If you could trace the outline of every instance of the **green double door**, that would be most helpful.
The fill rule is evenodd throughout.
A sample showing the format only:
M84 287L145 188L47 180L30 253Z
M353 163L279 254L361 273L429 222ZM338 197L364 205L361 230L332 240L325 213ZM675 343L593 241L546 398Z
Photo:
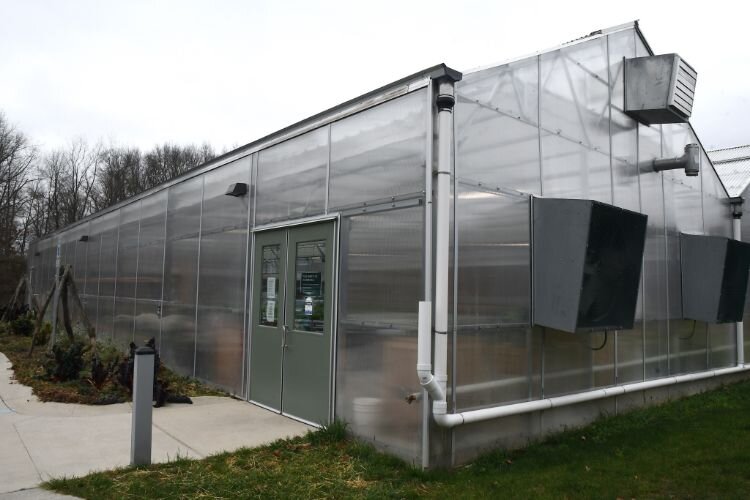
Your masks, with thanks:
M255 241L252 330L250 352L250 400L286 415L321 425L328 424L331 393L331 347L333 310L334 222L326 222L260 232L256 234Z

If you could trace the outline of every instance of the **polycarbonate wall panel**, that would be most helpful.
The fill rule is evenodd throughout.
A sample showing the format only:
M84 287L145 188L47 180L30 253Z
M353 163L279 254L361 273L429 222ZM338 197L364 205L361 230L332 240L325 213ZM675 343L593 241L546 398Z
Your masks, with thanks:
M491 187L504 186L528 193L541 194L538 117L538 64L535 58L467 75L456 87L457 99L455 114L456 175L461 178L473 179Z
M456 336L455 395L456 409L462 410L539 397L540 391L541 338L530 327L530 197L488 193L459 183L456 210L458 235L457 310L458 331Z
M459 183L456 210L456 217L458 229L458 300L457 320L459 327L488 325L499 326L527 326L530 321L530 197L490 193Z
M335 208L362 204L367 201L385 199L400 195L424 191L424 185L426 148L427 100L426 90L419 90L331 124L330 207Z
M411 461L419 460L422 404L408 404L409 395L420 393L421 389L415 375L418 302L423 298L423 207L416 207L342 218L339 304L336 416L348 423L352 432L362 438L373 440L399 456Z
M642 212L648 216L642 277L643 288L645 367L646 379L660 378L668 375L668 350L669 346L668 331L669 312L667 298L667 255L664 222L663 173L643 171L640 176ZM648 165L653 159L661 158L661 127L657 125L650 127L638 126L639 140L638 157L639 163Z
M162 282L163 272L166 210L167 206L167 191L162 191L142 200L141 205L140 231L138 242L138 260L136 296L139 300L146 299L160 301L162 294Z
M117 273L117 264L119 211L114 211L99 218L96 225L99 231L101 245L99 263L99 290L97 316L97 336L102 339L113 340L114 316L114 298Z
M256 224L262 224L270 222L319 214L325 211L327 180L329 130L326 126L271 147L260 152L258 162L257 205ZM249 164L248 162L247 182L249 184Z
M88 240L90 223L86 223L76 228L75 235L76 239L75 248L75 254L73 268L74 277L79 293L83 293L86 288L87 270L87 249L90 241Z
M146 343L149 339L153 338L158 341L160 334L160 319L159 312L161 309L161 305L159 301L149 300L137 300L135 306L135 319L134 342L140 346Z
M606 38L591 41L541 55L541 79L540 110L542 133L541 145L542 151L543 192L545 196L593 199L611 204L612 194L609 152L609 102L607 52Z
M114 343L124 349L133 339L135 308L135 296L137 273L140 205L140 201L138 201L119 209L119 233L117 241L117 277L115 287L115 302Z
M251 156L242 159L206 174L204 188L200 248L196 366L195 375L220 386L237 395L242 389L242 372L244 299L247 247L249 197L233 197L224 194L228 185L237 182L250 184L251 170Z
M161 338L161 354L164 362L181 374L194 375L195 335L195 310L197 286L198 250L203 180L202 176L182 182L170 187L168 197L167 226L167 240L165 244L164 293L162 313Z
M184 375L192 375L194 371L195 337L195 305L171 304L165 303L162 308L161 331L161 347L160 352L163 362L175 371Z
M701 151L701 173L703 185L703 212L705 233L717 236L732 237L732 218L726 192L723 187L705 152ZM709 325L708 331L709 361L709 368L715 368L731 366L737 364L737 348L736 327L734 323Z

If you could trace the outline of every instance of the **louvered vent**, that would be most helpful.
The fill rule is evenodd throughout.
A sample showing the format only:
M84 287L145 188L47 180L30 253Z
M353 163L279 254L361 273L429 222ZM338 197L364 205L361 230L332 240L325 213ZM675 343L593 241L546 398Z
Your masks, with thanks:
M687 118L691 117L697 74L694 69L676 55L678 61L676 80L673 90L673 96L670 104L674 107L677 112L682 114Z
M624 85L625 89L624 108L627 114L645 124L676 123L687 122L691 115L697 78L697 72L676 54L665 54L665 55L642 57L624 60Z

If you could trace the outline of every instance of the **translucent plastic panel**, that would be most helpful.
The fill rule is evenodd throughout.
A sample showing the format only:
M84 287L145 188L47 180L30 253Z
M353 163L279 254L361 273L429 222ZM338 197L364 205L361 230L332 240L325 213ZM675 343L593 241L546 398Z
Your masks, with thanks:
M459 184L456 211L458 230L458 325L528 325L530 320L530 252L529 241L530 197L498 195L481 191Z
M578 392L597 387L611 385L615 382L614 363L614 349L615 341L613 332L594 332L586 334L572 334L550 329L544 329L544 396L549 397L569 393Z
M662 174L654 172L643 172L640 177L642 212L648 216L643 269L643 288L645 333L646 379L663 377L667 375L668 339L668 324L669 317L667 299L667 277L666 246ZM651 127L639 126L639 163L648 164L651 160L661 157L661 144L660 125Z
M559 136L544 132L542 138L542 152L543 156L542 167L543 178L542 183L544 196L551 197L592 199L606 203L611 203L612 197L612 184L609 154L587 148L577 143Z
M463 410L538 398L541 393L541 335L527 326L499 328L492 327L478 329L460 328L457 335L455 376L456 388L456 406L458 410Z
M171 187L169 193L167 219L167 235L165 265L164 302L187 304L194 304L196 300L198 256L198 244L203 177L198 177Z
M117 245L119 214L117 211L103 216L99 219L100 223L100 239L101 243L100 260L100 268L99 291L99 296L113 296L115 287L116 276L117 252Z
M710 350L709 355L709 368L718 368L732 366L736 365L737 359L736 325L732 323L724 324L708 324L708 341Z
M203 177L201 176L184 181L169 188L167 236L170 240L196 237L199 231L201 206Z
M640 207L638 180L637 144L638 134L637 122L623 112L624 104L623 58L635 58L635 33L631 30L626 30L608 36L610 86L611 92L611 122L610 127L612 148L613 204L630 210L639 211Z
M334 123L331 128L330 208L361 204L367 201L388 198L399 195L424 191L426 145L427 101L426 90L420 90L385 103Z
M138 346L142 345L151 338L156 339L158 343L160 332L160 322L159 311L161 307L159 301L145 300L136 300L135 318L134 341Z
M195 333L195 305L165 304L163 309L161 329L162 329L160 354L164 363L177 372L183 375L194 375Z
M321 213L325 210L326 184L328 157L328 128L324 127L284 142L260 152L258 162L257 211L256 224L262 224L274 221L307 216Z
M117 273L116 296L119 298L135 298L135 294L137 275L140 202L136 202L120 209L120 220L117 250Z
M732 221L731 212L728 201L728 196L722 185L705 152L701 150L701 172L703 187L703 207L704 225L705 233L716 236L732 237Z
M541 55L541 126L549 132L561 135L589 147L605 153L609 153L609 121L608 104L609 100L608 83L607 46L604 37Z
M234 394L240 394L242 387L243 326L244 315L242 310L198 305L198 333L195 376L217 385Z
M142 200L141 207L140 233L138 251L138 277L136 289L136 298L143 299L161 300L162 291L162 281L164 254L165 224L167 197L167 191L162 191Z
M220 167L204 175L205 181L203 200L202 219L201 228L203 232L212 232L217 230L237 232L238 229L243 234L247 234L248 207L251 198L249 194L242 196L229 196L225 194L227 189L231 184L240 183L250 184L251 170L251 157L249 156Z
M167 240L165 244L165 257L163 311L161 327L161 350L164 361L172 368L183 374L194 375L195 339L195 309L198 273L198 249L203 177L198 177L170 187L168 198L167 225Z
M126 348L133 339L135 310L135 300L130 298L117 298L115 302L114 333L114 340L115 344L122 348Z
M97 319L96 326L97 338L105 340L113 340L114 316L114 299L111 297L102 297L100 296L98 300Z
M409 396L421 392L415 376L418 301L422 299L423 287L422 258L423 207L416 207L342 219L340 277L336 415L349 423L352 433L375 442L407 460L417 460L420 455L419 433L422 405L408 403Z
M96 220L91 223L88 237L88 241L85 247L86 253L86 281L83 293L90 295L98 295L99 264L99 257L101 242L101 235L98 231L98 225Z
M250 156L208 173L205 177L202 224L201 225L198 324L196 354L196 376L220 385L231 392L237 393L241 391L242 369L244 301L249 197L233 197L225 194L228 185L237 182L250 183Z
M87 272L87 249L90 243L89 236L89 229L90 223L86 223L76 228L75 235L76 239L74 264L73 265L74 277L80 293L82 293L86 288Z
M529 58L520 61L472 73L465 74L463 79L456 84L456 93L471 101L480 103L484 106L528 123L538 124L538 63L537 58Z
M471 179L492 187L501 186L529 193L540 194L541 188L539 150L539 132L537 127L468 100L459 94L455 110L456 150L456 175L461 178Z
M247 235L248 200L244 197L228 196L224 194L229 181L249 182L249 171L243 161L237 165L240 169L231 166L222 168L207 175L205 180L203 217L200 256L200 280L199 303L204 306L221 306L234 309L242 308L245 282L245 275Z

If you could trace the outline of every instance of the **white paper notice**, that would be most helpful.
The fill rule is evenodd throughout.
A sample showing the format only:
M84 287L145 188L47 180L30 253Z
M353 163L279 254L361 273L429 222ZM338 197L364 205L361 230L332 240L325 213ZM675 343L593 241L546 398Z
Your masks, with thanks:
M267 298L270 299L275 299L276 297L276 278L274 277L268 277L267 280Z
M275 305L276 301L274 300L267 300L266 305L266 322L274 322L275 320Z

